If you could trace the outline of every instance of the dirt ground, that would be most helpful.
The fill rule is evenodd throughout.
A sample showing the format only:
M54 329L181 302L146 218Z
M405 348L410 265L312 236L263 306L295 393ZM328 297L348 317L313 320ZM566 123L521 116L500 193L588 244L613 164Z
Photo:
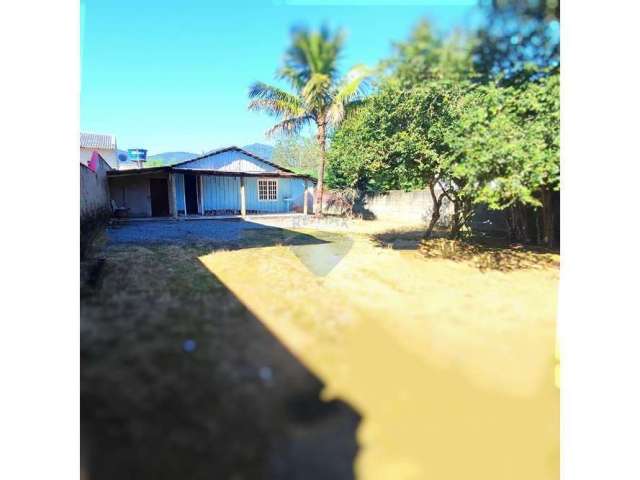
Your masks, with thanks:
M81 324L82 458L91 478L141 478L426 479L555 479L559 477L559 398L555 336L559 256L543 252L463 250L459 255L426 255L418 249L419 228L387 222L329 221L322 224L283 223L238 230L232 237L193 236L189 242L129 243L109 240L97 254L106 259L99 279L87 282L81 293Z

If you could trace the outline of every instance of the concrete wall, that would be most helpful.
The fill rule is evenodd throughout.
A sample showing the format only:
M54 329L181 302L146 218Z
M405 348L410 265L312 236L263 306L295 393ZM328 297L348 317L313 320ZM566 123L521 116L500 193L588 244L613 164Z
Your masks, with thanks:
M372 214L376 219L387 220L397 220L411 222L428 222L431 216L433 203L429 190L420 190L408 192L400 190L392 190L387 193L373 194L366 195L363 203L359 209L365 214ZM326 213L335 214L342 214L344 209L336 201L337 196L332 191L325 191L323 198L323 208ZM445 197L441 209L441 218L439 224L447 225L453 212L453 206Z
M85 165L80 162L80 209L81 217L92 214L102 209L110 209L110 195L106 173L111 168L103 160L99 160L95 173Z
M433 202L429 191L427 189L407 192L400 190L394 190L387 193L366 195L364 201L365 213L372 213L377 219L386 220L398 220L412 222L428 222L432 212ZM474 216L471 221L471 225L475 231L494 232L507 232L507 226L504 213L500 211L489 210L484 206L480 205L476 207ZM449 226L453 213L453 205L445 198L441 210L440 226ZM344 213L340 206L335 204L332 192L328 191L324 196L325 212L339 214Z

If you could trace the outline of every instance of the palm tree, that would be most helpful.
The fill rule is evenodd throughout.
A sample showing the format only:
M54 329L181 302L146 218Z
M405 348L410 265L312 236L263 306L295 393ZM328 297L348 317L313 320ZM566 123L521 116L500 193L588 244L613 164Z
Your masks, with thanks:
M279 120L265 135L270 136L277 134L296 135L307 125L316 123L316 138L319 145L320 159L314 211L318 216L322 214L323 183L326 158L326 140L329 130L336 127L343 119L348 110L362 99L368 87L369 73L363 65L354 66L343 78L339 78L337 64L343 47L345 35L342 31L331 32L327 27L322 27L317 31L310 31L305 28L293 29L292 34L292 44L285 54L283 65L277 72L277 77L288 82L294 93L258 81L249 88L249 109L255 111L264 111Z

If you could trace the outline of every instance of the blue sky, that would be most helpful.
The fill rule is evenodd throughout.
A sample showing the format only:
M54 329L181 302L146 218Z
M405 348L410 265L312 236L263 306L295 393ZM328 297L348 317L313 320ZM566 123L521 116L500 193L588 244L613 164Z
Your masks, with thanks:
M151 154L167 151L188 151L197 153L222 146L274 142L265 138L264 133L274 121L266 115L247 111L247 88L255 80L275 83L274 74L288 45L291 26L303 24L314 27L326 22L333 27L343 27L348 35L341 66L344 70L359 62L372 66L391 53L391 42L406 39L413 25L422 17L428 17L444 33L452 28L468 26L475 1L409 0L394 2L387 0L257 0L219 1L186 0L178 2L135 0L82 0L81 5L81 129L85 131L116 134L120 149L138 147L147 148Z

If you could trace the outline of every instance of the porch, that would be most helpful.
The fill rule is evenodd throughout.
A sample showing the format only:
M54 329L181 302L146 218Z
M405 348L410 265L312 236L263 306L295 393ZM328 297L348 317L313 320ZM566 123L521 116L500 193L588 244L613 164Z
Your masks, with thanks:
M246 218L250 216L300 214L305 215L312 212L314 181L306 176L291 173L275 172L263 172L257 173L183 169L168 167L151 168L109 172L109 186L111 198L117 206L127 208L131 219L160 218L186 219L229 218Z

